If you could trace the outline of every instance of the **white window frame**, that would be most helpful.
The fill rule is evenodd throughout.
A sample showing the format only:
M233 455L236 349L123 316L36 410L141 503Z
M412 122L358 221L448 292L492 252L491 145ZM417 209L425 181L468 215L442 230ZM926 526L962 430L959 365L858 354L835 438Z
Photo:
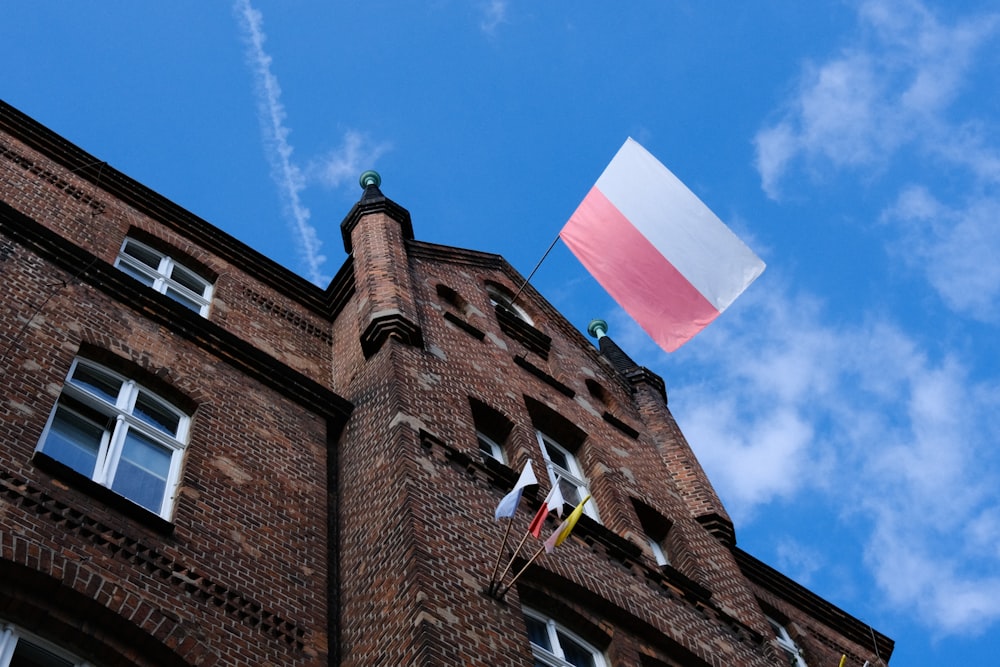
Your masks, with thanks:
M502 448L497 442L481 431L476 430L476 435L480 452L502 463L506 463L504 453Z
M128 236L123 242L115 263L116 267L137 279L134 273L139 273L151 282L150 287L156 291L169 297L172 291L183 298L174 300L197 312L204 317L208 317L213 291L213 284L198 273L162 252ZM202 284L202 291L199 293L173 279L175 269L188 274L194 281ZM128 253L126 249L133 246L158 258L158 265L153 267Z
M492 285L487 285L486 289L491 305L495 306L501 306L509 310L519 318L528 324L533 326L534 322L527 312L513 301L513 298L499 288Z
M666 553L659 541L647 535L646 537L648 545L653 554L654 559L658 566L663 567L671 564Z
M60 396L49 417L36 450L45 453L45 446L57 414L64 411L77 418L92 423L92 419L70 406L62 404L65 396L106 418L94 470L90 477L95 482L112 490L112 487L128 434L133 431L170 452L170 462L160 506L148 509L166 520L170 520L183 457L189 434L190 416L183 411L127 377L89 360L78 358L72 364ZM178 420L174 434L170 434L148 423L135 414L136 403L141 396ZM77 370L83 368L121 383L117 395L111 400L74 381Z
M547 637L552 650L550 650L531 642L532 654L536 661L548 667L575 667L565 659L564 651L558 635L564 635L582 648L590 653L594 663L594 667L607 667L608 663L602 652L585 640L544 614L527 608L522 608L524 616L545 624Z
M772 617L766 616L767 620L774 631L778 643L780 647L788 657L793 667L809 667L802 656L801 649L791 637L788 632L785 626Z
M93 667L90 663L83 661L55 645L21 629L11 624L0 621L0 667L9 667L19 643L28 644L52 654L56 658L69 663L76 667Z
M590 494L589 484L575 455L552 438L540 430L536 430L536 435L550 480L551 486L561 483L574 487L580 501ZM583 513L596 521L600 522L599 513L595 502L593 498L583 506ZM559 465L551 460L548 448L550 447L561 453L566 461L568 467ZM569 498L564 494L565 501L570 502Z

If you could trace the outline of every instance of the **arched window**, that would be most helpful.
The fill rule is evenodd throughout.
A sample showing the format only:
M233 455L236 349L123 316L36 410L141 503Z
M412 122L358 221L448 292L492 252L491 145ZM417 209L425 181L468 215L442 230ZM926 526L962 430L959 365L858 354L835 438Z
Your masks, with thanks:
M486 285L486 289L491 303L494 307L500 307L515 315L518 318L530 325L534 324L532 319L525 310L513 301L513 296L501 287L491 283Z
M530 609L522 609L536 667L606 667L607 663L601 651L545 615Z
M190 415L127 377L91 361L78 358L74 362L37 447L38 451L169 521L189 428Z

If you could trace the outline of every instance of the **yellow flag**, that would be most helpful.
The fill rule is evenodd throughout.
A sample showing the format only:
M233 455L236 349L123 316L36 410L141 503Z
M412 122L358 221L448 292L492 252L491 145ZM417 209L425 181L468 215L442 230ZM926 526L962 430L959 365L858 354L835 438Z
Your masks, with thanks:
M571 513L543 544L547 553L549 553L564 542L570 535L583 512L583 507L590 499L592 495L587 495L576 507Z

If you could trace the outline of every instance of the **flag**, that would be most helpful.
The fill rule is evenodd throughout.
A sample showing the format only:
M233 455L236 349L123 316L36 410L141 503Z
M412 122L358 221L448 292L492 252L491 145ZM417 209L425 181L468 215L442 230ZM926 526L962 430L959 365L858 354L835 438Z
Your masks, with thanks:
M530 458L525 464L519 477L513 489L506 495L503 498L498 505L495 512L495 519L506 518L512 518L515 513L521 497L523 490L526 486L538 484L533 470Z
M590 500L591 496L587 495L545 542L544 546L546 553L550 553L568 538L582 514L584 505Z
M564 501L559 484L558 478L536 514L531 523L528 530L535 538L539 537L547 515L554 509L561 519L563 509Z
M673 352L722 313L764 270L765 264L711 211L679 179L635 141L629 137L561 231L559 235L581 263L630 316L665 350Z

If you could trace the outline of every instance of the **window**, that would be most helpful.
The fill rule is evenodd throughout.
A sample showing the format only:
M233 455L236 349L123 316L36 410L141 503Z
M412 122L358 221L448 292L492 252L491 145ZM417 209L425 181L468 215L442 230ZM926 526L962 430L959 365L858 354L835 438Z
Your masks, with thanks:
M505 290L493 284L487 284L486 289L491 305L501 308L514 315L519 319L533 326L533 321L526 311L514 302L513 297Z
M603 667L607 664L601 652L551 619L537 612L525 608L524 616L530 642L535 661L535 667Z
M540 431L536 431L537 436L549 476L551 485L559 484L562 495L566 503L575 506L590 493L585 479L575 456L549 436ZM599 521L599 517L595 503L592 498L584 507L584 513L593 519Z
M84 662L68 654L54 646L11 625L0 622L0 667L90 667L89 663Z
M779 647L785 654L787 658L787 664L791 667L808 667L801 654L801 650L795 642L790 636L786 628L780 623L771 617L767 617L768 621L775 633Z
M47 424L37 449L53 459L168 520L191 419L185 413L132 381L91 361L76 359Z
M502 414L474 397L470 397L469 400L477 437L478 447L482 454L501 463L506 463L503 447L509 436L514 424Z
M669 565L670 563L665 551L660 543L660 542L649 536L647 536L647 542L652 552L657 565L661 567Z
M476 432L480 452L502 463L505 462L503 451L500 445L488 436L480 431Z
M137 280L207 318L213 287L209 281L165 254L131 238L126 238L116 261L115 266Z
M643 531L646 543L657 565L662 568L670 564L667 540L671 527L671 522L654 509L645 503L635 498L630 498Z

